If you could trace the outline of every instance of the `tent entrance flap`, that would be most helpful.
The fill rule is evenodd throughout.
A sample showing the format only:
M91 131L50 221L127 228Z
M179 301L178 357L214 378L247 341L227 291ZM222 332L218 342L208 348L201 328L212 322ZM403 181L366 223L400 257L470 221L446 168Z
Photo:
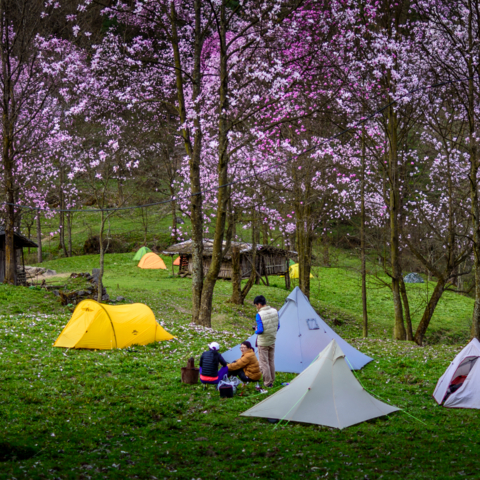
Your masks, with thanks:
M444 398L443 401L444 403L450 395L461 388L479 357L466 357L461 363L458 367L453 376Z
M439 405L450 408L467 408L480 409L480 362L477 361L480 356L480 343L478 339L474 338L458 353L438 381L433 393L433 397Z
M114 325L112 320L107 310L100 304L100 305L103 309L104 310L106 315L110 322L112 329L115 341L115 348L118 348L118 343L117 339Z

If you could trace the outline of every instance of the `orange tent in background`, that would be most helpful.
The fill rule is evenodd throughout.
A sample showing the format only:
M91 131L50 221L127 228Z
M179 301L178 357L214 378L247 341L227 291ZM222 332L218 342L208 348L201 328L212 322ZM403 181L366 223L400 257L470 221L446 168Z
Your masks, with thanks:
M173 265L176 266L180 266L180 256L179 256L174 260Z
M137 266L143 269L167 269L165 264L163 260L156 254L151 251L143 256Z

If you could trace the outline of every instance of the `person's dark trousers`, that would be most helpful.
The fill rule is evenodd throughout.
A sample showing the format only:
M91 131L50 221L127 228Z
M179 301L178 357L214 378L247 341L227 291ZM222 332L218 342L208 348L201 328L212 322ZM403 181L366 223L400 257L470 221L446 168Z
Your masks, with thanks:
M236 376L244 383L251 382L255 381L250 379L246 376L243 369L238 369L240 370L229 371L229 375Z

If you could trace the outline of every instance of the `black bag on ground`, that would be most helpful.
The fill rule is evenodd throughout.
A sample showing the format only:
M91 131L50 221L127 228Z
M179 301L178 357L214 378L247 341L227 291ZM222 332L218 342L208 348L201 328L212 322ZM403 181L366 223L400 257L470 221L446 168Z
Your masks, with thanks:
M234 394L233 386L231 385L221 385L219 389L221 399L222 398L232 398Z

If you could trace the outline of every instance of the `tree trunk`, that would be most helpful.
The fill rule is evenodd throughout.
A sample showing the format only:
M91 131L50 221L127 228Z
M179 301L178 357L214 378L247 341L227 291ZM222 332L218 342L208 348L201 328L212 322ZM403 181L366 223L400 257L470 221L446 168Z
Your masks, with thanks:
M64 190L65 184L64 173L64 169L61 165L60 170L60 180L59 197L60 203L59 201L60 206L59 219L59 246L63 253L65 257L68 257L65 241L65 197Z
M170 202L171 207L172 223L172 239L176 242L178 237L177 232L177 227L176 206L176 200L172 198L171 204ZM175 193L174 189L171 184L170 187L170 191L171 197L174 198Z
M257 214L256 208L254 208L253 213L253 220L255 223L255 229L253 230L255 237L255 242L256 246L261 244L261 240L260 231L261 230L260 225L261 225ZM256 285L260 285L261 277L257 272L255 279L255 283ZM254 263L255 268L257 268L257 264L256 259Z
M233 247L232 250L232 296L230 300L233 303L239 305L243 304L243 301L241 289L241 273L240 252L238 247Z
M14 195L13 162L11 139L10 135L6 135L4 130L3 153L4 172L5 182L5 195L7 203L6 208L5 241L5 274L4 283L8 284L15 285L16 281L16 264L15 259L14 236L15 222Z
M104 212L102 209L101 214L101 223L99 235L100 249L100 270L98 278L98 282L97 287L98 287L97 296L97 301L100 302L102 301L103 285L104 263L104 254L105 254L103 242L103 237L105 221Z
M298 199L296 206L297 230L297 244L299 271L299 287L308 299L310 295L310 277L311 271L312 237L310 221L311 222L310 213L311 215L311 209L302 205Z
M262 222L263 232L263 245L268 245L269 243L268 235L269 227L268 222L267 224L263 218Z
M390 231L390 246L392 286L395 319L394 322L394 338L397 340L406 340L406 332L404 323L400 287L400 278L401 274L400 261L399 238L399 225L398 221L399 211L399 181L397 145L397 117L392 105L388 111L388 123L387 130L390 143L389 154L389 184L390 182L389 197Z
M200 95L202 90L201 81L201 63L203 39L202 32L201 14L202 0L194 0L195 20L195 31L194 35L195 49L193 61L193 82L192 101L196 115L194 121L195 129L193 145L189 128L183 128L181 132L187 154L189 158L189 169L191 189L190 214L192 234L192 323L200 323L200 313L204 279L203 270L203 220L200 172L202 137L202 127L199 114L200 105L196 100ZM174 56L176 80L176 86L178 101L178 111L181 125L185 125L187 120L183 78L183 67L181 61L177 28L177 17L175 7L175 2L171 2L171 18L172 32L171 39Z
M424 312L421 320L418 326L414 337L415 341L418 345L423 345L424 336L426 332L436 307L443 293L446 281L447 280L443 277L438 278L437 284L430 298L427 306Z
M252 212L252 255L251 262L252 262L251 266L252 268L250 276L247 282L241 292L242 304L243 304L246 297L254 284L257 277L256 270L255 271L256 259L257 247L255 229L255 221L254 223L255 215L255 210L253 207Z
M285 287L287 291L289 291L291 287L290 275L289 270L290 265L289 258L286 258L286 264L285 283Z
M226 4L222 3L220 9L220 26L219 30L220 52L219 118L218 129L218 164L217 168L218 176L218 186L226 185L228 181L228 166L229 158L228 151L229 141L228 134L229 130L228 115L229 104L228 103L228 82L226 32ZM209 327L211 326L211 316L213 293L220 269L223 258L223 243L227 213L227 204L229 200L230 191L226 186L217 190L217 203L216 224L212 254L212 259L209 270L205 279L202 294L199 320L200 324Z
M476 116L476 99L474 81L474 77L477 72L473 61L472 54L468 56L468 70L469 74L468 89L468 113L469 133L470 173L469 175L473 237L474 268L475 286L475 298L472 321L472 336L480 341L480 213L478 193L478 170L479 164L477 148ZM469 51L473 52L474 37L473 26L473 11L471 1L469 1L468 34Z
M68 242L68 256L72 258L72 215L74 215L70 212L67 213Z
M409 342L414 340L413 335L412 323L411 318L407 293L405 284L401 275L400 277L400 288L405 316L405 320L407 328L406 329L406 338Z
M38 246L37 253L37 261L38 263L42 263L42 244L41 229L41 225L40 210L37 210L36 224L37 234L37 242Z
M368 321L367 298L366 271L365 239L365 221L366 223L365 214L365 146L364 129L363 127L362 136L362 154L361 177L361 214L360 237L361 259L362 296L362 303L363 325L362 331L364 339L368 337Z

